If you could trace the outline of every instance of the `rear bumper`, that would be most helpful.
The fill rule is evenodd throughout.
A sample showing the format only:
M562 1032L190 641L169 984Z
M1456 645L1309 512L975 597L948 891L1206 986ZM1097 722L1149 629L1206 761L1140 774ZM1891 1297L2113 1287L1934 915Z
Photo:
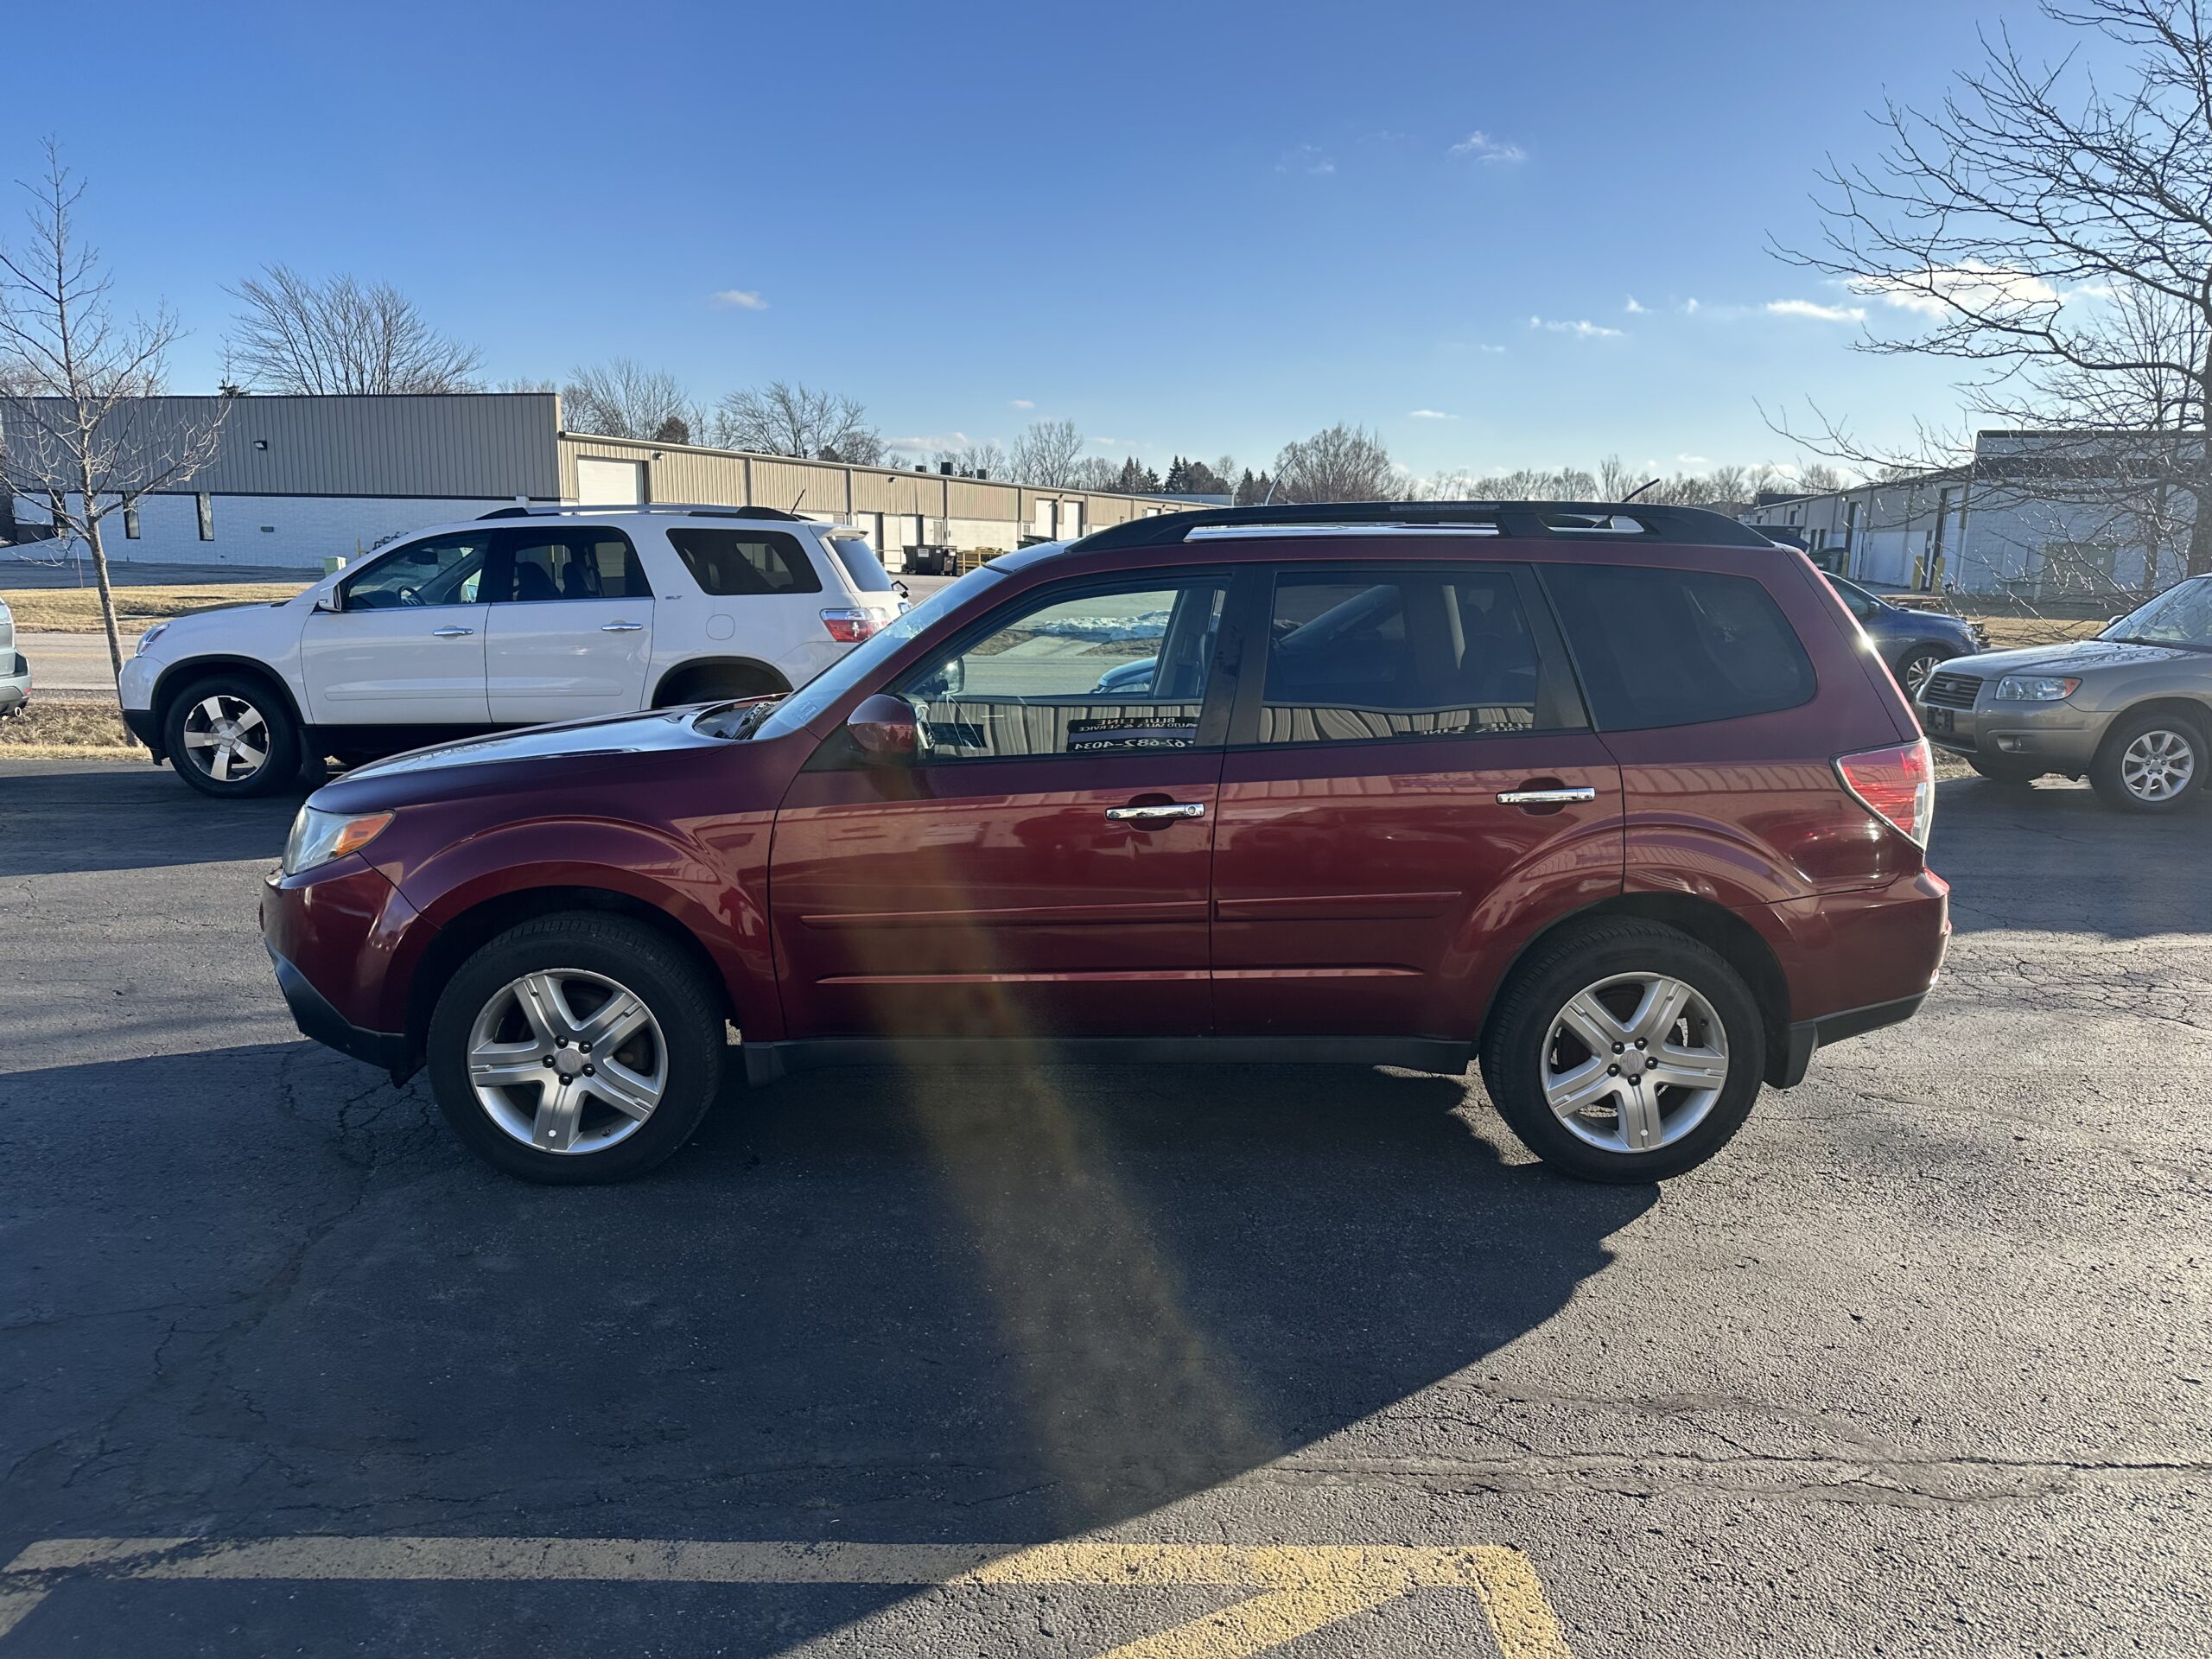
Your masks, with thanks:
M30 698L31 678L27 661L18 653L10 652L0 654L0 715L11 714L28 705Z
M1815 1052L1821 1047L1910 1019L1919 1010L1928 994L1924 991L1913 995L1833 1014L1789 1026L1779 1064L1770 1067L1769 1081L1778 1087L1791 1087L1802 1081Z

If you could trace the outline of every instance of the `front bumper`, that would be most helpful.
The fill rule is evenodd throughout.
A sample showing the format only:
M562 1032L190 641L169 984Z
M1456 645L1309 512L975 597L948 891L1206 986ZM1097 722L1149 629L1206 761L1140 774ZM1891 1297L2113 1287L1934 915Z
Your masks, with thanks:
M410 1057L405 1033L377 1032L349 1023L314 987L298 968L271 948L269 952L279 986L297 1027L304 1035L355 1058L397 1073L407 1069Z
M1961 709L1918 700L1913 708L1931 745L1961 755L2039 763L2048 771L2079 773L2088 769L2112 716L2087 711L2070 701L2041 703L1994 701L1985 681L1972 708Z
M410 970L436 929L418 914L382 872L351 855L290 878L271 874L263 893L260 916L264 941L288 1006L302 1033L343 1052L402 1075L413 1067L412 1046L408 1036L407 994Z

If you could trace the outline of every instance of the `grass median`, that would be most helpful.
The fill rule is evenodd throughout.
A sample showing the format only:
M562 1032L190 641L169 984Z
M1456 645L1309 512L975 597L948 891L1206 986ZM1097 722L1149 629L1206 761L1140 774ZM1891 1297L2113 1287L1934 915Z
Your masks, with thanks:
M0 760L39 759L96 759L144 761L149 752L130 735L111 699L53 700L39 698L18 715L0 720Z
M153 622L229 604L281 602L300 593L308 583L298 582L250 582L118 588L114 590L120 628L133 636ZM95 633L104 632L97 588L88 586L79 588L0 588L0 598L11 610L18 631Z

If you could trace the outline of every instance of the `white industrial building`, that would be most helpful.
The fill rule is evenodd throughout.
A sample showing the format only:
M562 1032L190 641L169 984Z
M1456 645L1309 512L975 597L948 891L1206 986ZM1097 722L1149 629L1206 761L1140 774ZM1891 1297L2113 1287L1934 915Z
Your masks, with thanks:
M218 421L218 454L189 480L104 520L104 540L111 559L310 569L360 553L397 536L528 500L604 505L681 502L770 506L858 527L895 570L911 547L1006 550L1187 505L1173 499L1039 488L936 469L862 467L564 431L557 393L147 398L131 415L135 440L156 449L184 429ZM51 555L52 512L44 499L0 495L1 553ZM0 404L0 448L10 438Z
M2006 594L2026 600L2089 599L2156 590L2184 574L2190 503L2185 494L2158 490L2155 467L2126 464L2126 448L2141 448L2140 441L2102 435L1990 430L1978 434L1973 460L1965 465L1816 495L1767 499L1742 515L1744 522L1799 543L1824 568L1878 588Z

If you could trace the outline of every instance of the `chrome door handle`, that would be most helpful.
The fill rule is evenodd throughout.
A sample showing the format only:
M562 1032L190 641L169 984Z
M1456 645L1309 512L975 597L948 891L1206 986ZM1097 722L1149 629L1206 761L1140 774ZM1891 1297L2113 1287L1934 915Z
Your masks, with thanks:
M621 632L640 631L645 625L629 621L617 620L601 625L600 632Z
M1596 799L1596 791L1592 786L1531 789L1502 791L1496 798L1499 804L1515 805L1540 805L1586 803Z
M432 637L443 638L471 637L475 631L472 628L452 626L448 626L433 631Z
M1168 803L1151 805L1133 805L1108 809L1104 815L1109 822L1135 823L1140 826L1204 817L1207 808L1201 803Z

